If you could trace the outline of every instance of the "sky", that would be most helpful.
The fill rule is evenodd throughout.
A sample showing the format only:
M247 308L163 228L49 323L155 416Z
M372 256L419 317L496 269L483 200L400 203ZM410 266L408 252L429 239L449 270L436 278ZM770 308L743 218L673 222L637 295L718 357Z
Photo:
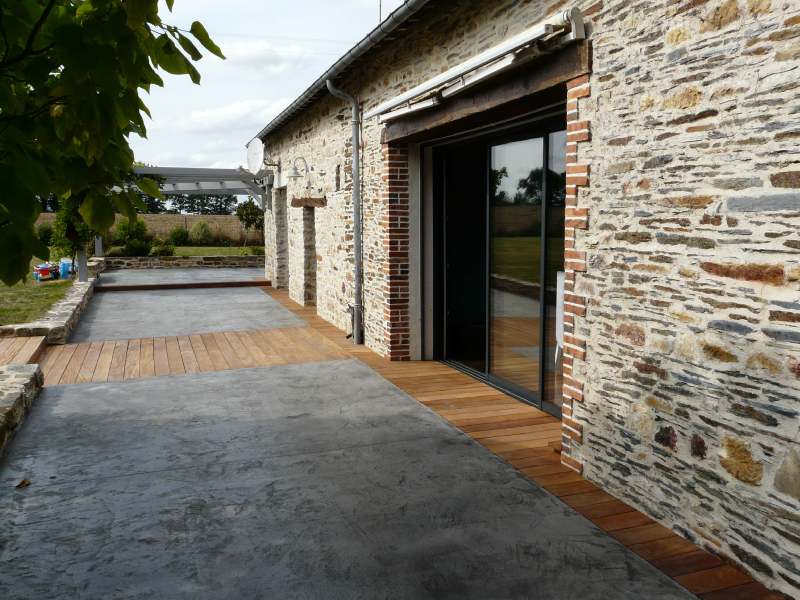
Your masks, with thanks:
M156 166L233 168L246 165L246 144L273 118L296 98L342 55L379 24L379 3L383 18L402 4L402 0L308 0L290 3L274 0L176 0L171 14L162 0L159 12L163 22L188 30L195 19L201 22L228 59L222 61L197 45L205 57L195 64L201 75L201 85L193 85L188 76L175 76L161 72L165 88L152 87L150 95L142 91L143 99L152 114L152 122L145 117L148 139L131 136L130 141L137 160Z

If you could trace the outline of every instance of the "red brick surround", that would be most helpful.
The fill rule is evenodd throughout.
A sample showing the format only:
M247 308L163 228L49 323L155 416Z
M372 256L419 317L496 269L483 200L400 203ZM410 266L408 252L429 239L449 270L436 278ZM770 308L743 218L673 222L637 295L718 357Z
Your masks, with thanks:
M585 75L568 82L567 127L567 189L565 221L565 307L563 377L563 396L562 463L578 472L582 472L582 464L571 457L571 446L582 442L582 426L572 420L573 402L583 402L583 384L572 378L575 361L586 361L586 341L575 336L575 317L582 317L585 313L586 299L574 293L577 273L586 272L586 253L575 250L577 229L586 229L588 225L588 208L578 208L578 187L589 186L589 165L577 164L578 143L587 142L591 139L589 122L579 120L578 100L590 96L589 75Z
M387 349L384 356L392 361L410 360L409 285L409 151L405 145L383 144L382 149L383 163L382 178L384 185L382 200L384 205L383 228L383 246L385 258L383 265L383 273L385 280L383 291L385 331L384 339Z

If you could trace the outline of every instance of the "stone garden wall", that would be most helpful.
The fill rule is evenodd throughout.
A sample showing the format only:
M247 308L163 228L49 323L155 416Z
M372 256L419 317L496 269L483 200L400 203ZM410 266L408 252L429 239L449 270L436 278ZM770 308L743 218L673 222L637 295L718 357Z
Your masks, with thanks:
M22 422L29 411L37 394L43 383L44 376L38 364L30 365L16 365L0 366L0 452L1 454L8 439Z
M564 462L695 543L732 560L772 587L800 597L800 140L800 6L795 0L593 0L575 3L583 8L593 49L593 75L569 84L568 120L567 295ZM288 257L288 286L296 300L303 301L309 254L316 257L316 299L319 315L346 330L353 296L352 154L349 105L325 95L268 140L272 158L287 164L299 155L313 168L308 178L290 181L284 202L275 203L267 221L268 252ZM414 26L363 60L357 74L341 78L337 86L356 94L365 111L570 5L565 2L455 1L428 12ZM393 245L388 234L407 223L407 214L392 208L408 179L406 150L380 147L380 126L373 119L363 123L363 211L366 344L386 357L402 356L405 337L392 335L393 320L403 315L392 308L402 291L388 279L396 269L408 273L409 264L392 260L408 249L408 238ZM328 207L315 209L312 241L302 209L286 207L293 197L309 194L328 197ZM277 274L284 267L272 255L268 262ZM288 231L288 251L280 239Z
M263 268L265 264L265 256L246 255L242 256L196 256L184 257L180 256L162 257L104 257L106 269L160 269L183 268L222 268L245 267L256 267Z

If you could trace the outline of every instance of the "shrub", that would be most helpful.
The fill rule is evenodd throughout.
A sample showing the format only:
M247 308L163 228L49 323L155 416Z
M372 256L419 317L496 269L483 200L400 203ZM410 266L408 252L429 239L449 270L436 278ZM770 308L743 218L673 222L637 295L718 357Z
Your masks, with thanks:
M149 256L159 257L164 256L173 256L175 250L174 246L167 244L155 246L150 250Z
M104 251L104 255L107 257L122 257L129 256L125 252L125 248L122 246L116 246L108 248L108 250Z
M249 246L250 254L257 256L264 256L265 254L265 249L264 247L256 246L251 246L250 248Z
M127 242L124 246L123 253L124 251L124 256L133 257L141 257L148 256L153 246L148 242L134 239Z
M200 246L209 246L213 241L213 236L209 226L205 221L201 219L195 222L190 229L190 238L193 244Z
M229 247L233 246L233 242L229 236L222 234L214 237L213 245L219 247Z
M43 223L37 227L36 232L38 237L43 244L50 247L53 234L53 228L51 224Z
M188 230L185 227L179 226L171 230L169 234L169 242L174 246L188 246L190 241L190 235Z
M125 245L129 242L133 241L146 242L147 238L147 225L142 218L132 222L128 218L123 218L115 226L114 245Z

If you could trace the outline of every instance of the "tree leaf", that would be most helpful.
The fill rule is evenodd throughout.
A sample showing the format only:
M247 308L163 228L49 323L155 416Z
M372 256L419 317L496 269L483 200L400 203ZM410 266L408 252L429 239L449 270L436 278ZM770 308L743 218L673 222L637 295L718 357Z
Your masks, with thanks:
M135 182L135 185L144 193L153 197L158 198L161 200L166 200L155 182L151 179L144 177L139 180Z
M210 52L220 58L224 59L226 58L222 53L218 46L212 41L204 27L200 22L196 21L191 24L190 32L201 44L205 48Z
M104 232L114 225L115 219L115 214L112 203L108 196L97 191L92 190L86 197L78 210L86 223L89 227L98 231Z
M179 33L178 34L178 40L181 46L194 61L199 61L203 56L194 45L188 38Z
M130 29L135 30L143 25L155 14L157 19L157 0L126 0L124 4L127 15L127 24Z
M166 0L166 4L168 8L169 11L172 12L174 3L174 0Z

